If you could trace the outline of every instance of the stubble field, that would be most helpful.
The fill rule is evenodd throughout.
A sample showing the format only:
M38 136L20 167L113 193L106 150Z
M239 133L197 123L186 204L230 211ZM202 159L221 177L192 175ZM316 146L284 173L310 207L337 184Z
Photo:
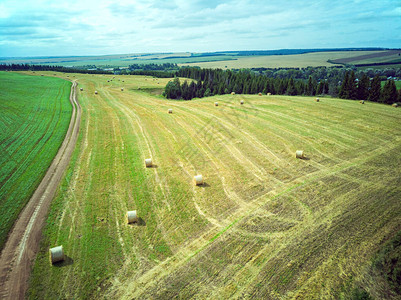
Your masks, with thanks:
M33 269L28 298L92 298L119 299L192 297L201 298L337 298L358 291L366 291L374 297L395 296L378 270L372 267L372 261L385 244L395 237L401 226L400 193L401 152L400 111L392 107L370 103L362 105L354 101L324 98L319 103L308 97L227 95L189 101L170 101L156 95L169 80L132 76L95 76L75 74L75 78L84 90L77 95L83 110L80 136L70 166L49 214L40 251ZM63 244L67 257L65 262L51 267L48 260L48 248ZM126 213L137 209L140 219L138 224L126 224ZM196 174L202 174L206 183L202 186L194 186L192 180ZM297 149L305 150L308 159L301 160L294 158ZM156 167L145 169L144 160L151 157ZM172 114L167 113L168 108L174 109Z

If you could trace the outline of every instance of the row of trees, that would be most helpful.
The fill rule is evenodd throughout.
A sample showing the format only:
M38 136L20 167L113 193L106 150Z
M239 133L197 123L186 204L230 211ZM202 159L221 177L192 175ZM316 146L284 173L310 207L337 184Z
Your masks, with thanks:
M68 73L74 73L97 74L112 74L114 73L110 71L98 70L91 70L76 68L72 68L54 65L40 65L18 64L0 64L0 71L12 70L17 71L50 71Z
M386 103L390 104L397 101L401 101L399 93L398 94L393 80L389 80L382 90L380 76L376 75L372 81L366 74L362 74L361 80L357 79L354 71L349 71L345 72L344 77L337 81L334 87L330 85L329 79L323 79L318 82L311 75L307 80L288 78L271 78L265 75L256 74L248 70L233 71L229 70L224 71L219 69L203 69L190 67L180 68L176 76L190 78L194 80L190 83L186 81L181 84L180 80L176 78L168 83L165 89L165 95L167 98L188 100L197 97L204 97L216 95L227 94L233 92L237 94L246 94L269 93L283 95L304 95L309 96L330 94L330 89L335 89L335 95L345 99L360 99Z
M387 80L382 89L381 84L381 80L379 75L376 75L371 81L365 73L360 80L356 78L354 71L346 72L346 73L339 90L339 97L345 99L354 99L367 100L389 104L396 102L401 102L401 89L397 93L397 89L393 79Z

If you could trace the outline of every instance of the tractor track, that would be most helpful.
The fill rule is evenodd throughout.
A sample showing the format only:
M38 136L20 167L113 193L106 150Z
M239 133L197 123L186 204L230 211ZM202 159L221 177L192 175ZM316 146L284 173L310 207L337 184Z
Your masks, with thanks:
M38 187L16 221L0 256L0 299L24 299L27 288L32 264L39 249L39 243L41 238L42 230L51 202L57 190L62 177L68 165L77 141L81 117L81 108L76 97L76 91L77 83L73 80L70 96L70 101L73 108L70 124L64 140L58 152Z

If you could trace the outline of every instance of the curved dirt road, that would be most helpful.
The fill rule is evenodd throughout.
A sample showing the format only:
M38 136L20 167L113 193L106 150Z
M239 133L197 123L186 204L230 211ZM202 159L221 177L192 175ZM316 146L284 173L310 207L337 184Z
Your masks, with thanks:
M60 181L68 165L77 140L81 117L81 108L76 98L76 91L77 83L74 81L71 88L70 101L73 107L72 116L66 136L58 152L41 182L14 225L3 250L0 257L0 299L23 299L26 291L32 263L39 248L39 244L41 236L41 231L51 202L58 187Z

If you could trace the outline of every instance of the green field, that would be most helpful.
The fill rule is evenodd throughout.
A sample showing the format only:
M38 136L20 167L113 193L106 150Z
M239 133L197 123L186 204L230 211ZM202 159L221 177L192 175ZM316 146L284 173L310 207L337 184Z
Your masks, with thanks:
M339 65L342 61L353 61L354 58L370 56L376 56L371 58L367 62L386 62L394 60L398 58L398 52L392 56L383 56L389 51L358 51L343 51L315 52L302 54L286 55L241 55L235 52L206 53L192 53L188 52L178 53L152 53L93 56L72 57L6 58L0 59L0 63L22 63L33 64L56 65L73 67L92 66L94 65L100 68L123 67L127 67L133 64L151 64L176 63L180 65L199 66L205 68L239 69L244 68L297 68ZM338 60L339 64L331 63L327 61Z
M82 90L78 95L83 111L80 135L69 169L51 208L39 254L33 268L28 297L34 299L78 298L105 299L237 298L280 299L294 298L305 299L344 298L368 294L377 299L397 297L388 267L400 265L396 253L401 249L397 240L401 216L400 196L401 150L401 110L389 106L367 102L364 106L355 101L325 98L318 102L309 97L226 95L188 101L171 101L155 95L169 80L135 76L100 76L74 74ZM48 259L48 248L63 244L67 258L63 263L51 266ZM137 209L140 220L138 224L126 224L126 213ZM192 178L201 173L205 180L204 186L193 186ZM297 149L305 150L307 159L301 160L294 158ZM154 168L145 168L144 158L153 158ZM166 113L169 108L173 108L173 114Z
M2 249L8 233L14 222L45 174L64 138L70 121L72 109L69 98L71 83L58 78L31 76L12 73L0 72L0 201L0 249Z
M395 81L395 83L397 90L401 89L401 81L397 81L399 80ZM383 88L387 81L381 81L381 87Z

